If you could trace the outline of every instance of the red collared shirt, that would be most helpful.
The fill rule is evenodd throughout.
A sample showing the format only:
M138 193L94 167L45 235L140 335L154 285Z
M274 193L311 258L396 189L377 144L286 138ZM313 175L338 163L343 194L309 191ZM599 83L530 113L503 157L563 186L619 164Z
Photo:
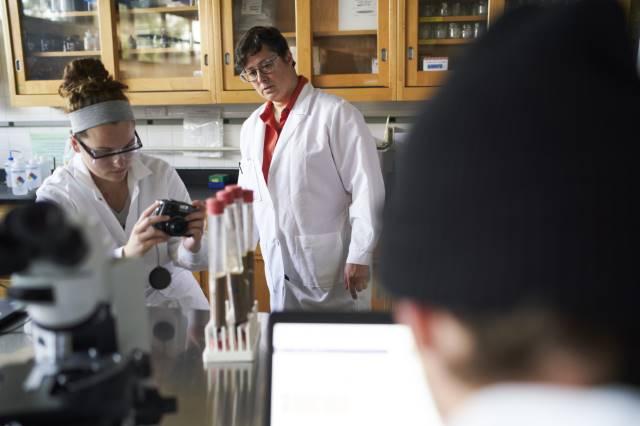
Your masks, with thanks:
M274 151L282 129L284 126L289 114L295 103L303 87L309 81L303 76L298 76L298 83L289 101L282 111L279 124L275 118L273 102L268 103L260 117L266 126L263 153L262 169L265 181L268 182L268 175L270 166Z

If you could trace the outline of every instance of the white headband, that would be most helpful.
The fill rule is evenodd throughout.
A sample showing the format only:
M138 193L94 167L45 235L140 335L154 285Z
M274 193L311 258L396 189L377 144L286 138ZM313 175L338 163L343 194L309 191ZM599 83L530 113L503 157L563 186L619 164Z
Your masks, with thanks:
M75 134L103 124L134 120L135 118L129 102L122 100L114 100L112 101L107 101L91 105L72 112L68 114L71 124L72 133Z

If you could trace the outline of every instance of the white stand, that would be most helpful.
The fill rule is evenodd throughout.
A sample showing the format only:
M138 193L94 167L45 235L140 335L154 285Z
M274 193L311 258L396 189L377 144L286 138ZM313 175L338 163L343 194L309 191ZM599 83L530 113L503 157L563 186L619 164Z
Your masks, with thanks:
M205 335L206 347L203 353L203 359L204 363L215 362L252 362L256 359L260 330L257 318L257 301L255 301L252 309L247 316L247 322L234 326L232 321L228 321L228 326L218 329L212 325L214 324L210 321L205 328Z

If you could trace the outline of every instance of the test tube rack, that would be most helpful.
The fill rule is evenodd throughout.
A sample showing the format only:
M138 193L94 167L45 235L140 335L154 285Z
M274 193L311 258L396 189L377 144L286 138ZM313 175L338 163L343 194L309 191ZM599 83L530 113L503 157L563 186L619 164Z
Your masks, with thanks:
M253 362L256 358L260 332L258 320L258 306L256 300L254 304L247 316L247 321L240 324L235 325L233 321L228 321L226 326L218 328L210 321L205 328L205 338L206 346L203 352L203 359L204 363L228 362Z

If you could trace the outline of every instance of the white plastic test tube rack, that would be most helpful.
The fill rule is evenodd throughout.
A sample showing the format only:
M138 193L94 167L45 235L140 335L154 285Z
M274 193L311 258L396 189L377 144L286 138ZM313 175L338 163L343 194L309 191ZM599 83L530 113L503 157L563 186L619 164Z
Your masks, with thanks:
M205 338L206 346L203 352L203 360L205 363L222 362L253 362L256 358L260 332L258 320L257 300L255 301L252 309L247 316L247 321L238 325L234 325L232 318L227 318L227 325L218 329L214 324L210 321L205 328ZM229 305L226 312L230 312ZM226 301L227 305L230 301Z

